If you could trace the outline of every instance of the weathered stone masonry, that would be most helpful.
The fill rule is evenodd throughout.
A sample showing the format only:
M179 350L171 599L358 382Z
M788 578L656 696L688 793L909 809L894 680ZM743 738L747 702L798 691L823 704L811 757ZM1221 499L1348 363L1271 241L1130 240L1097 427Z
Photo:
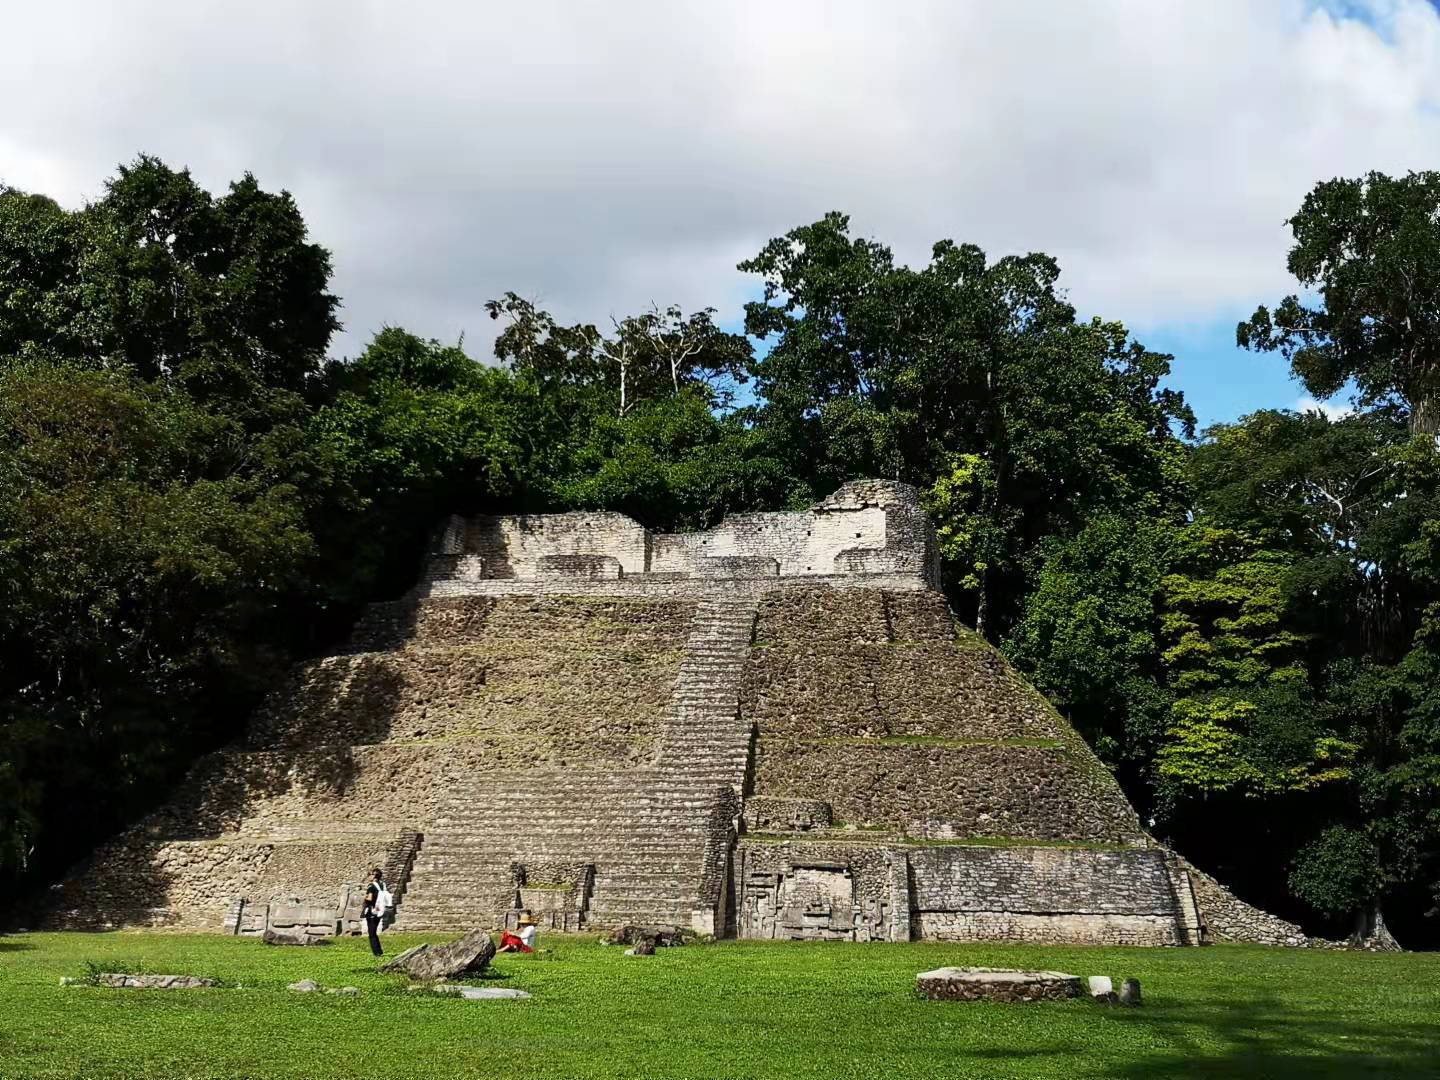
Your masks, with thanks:
M615 513L452 519L440 530L425 576L408 598L372 606L343 652L301 665L258 714L242 742L199 763L168 805L100 851L54 890L51 926L151 925L258 933L268 925L311 934L355 929L360 884L370 865L386 866L402 928L455 929L504 925L525 909L558 931L657 921L749 937L992 940L1185 944L1203 940L1209 910L1226 936L1285 937L1284 925L1247 907L1149 840L1112 778L1071 728L979 638L955 625L937 586L938 548L913 489L892 482L851 482L807 512L733 516L712 532L660 536Z

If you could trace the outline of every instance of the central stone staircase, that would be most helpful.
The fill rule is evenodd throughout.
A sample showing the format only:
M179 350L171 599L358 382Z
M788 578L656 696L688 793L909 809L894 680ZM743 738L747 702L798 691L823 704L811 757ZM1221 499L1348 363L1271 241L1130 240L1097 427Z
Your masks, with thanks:
M477 776L451 793L423 841L397 917L397 928L408 930L460 930L499 925L515 901L514 863L532 867L593 865L594 874L581 925L599 929L631 923L665 923L713 930L715 890L729 850L733 815L750 766L751 737L739 716L739 684L754 632L756 601L745 597L727 597L698 604L655 761L648 767L619 771L567 767Z

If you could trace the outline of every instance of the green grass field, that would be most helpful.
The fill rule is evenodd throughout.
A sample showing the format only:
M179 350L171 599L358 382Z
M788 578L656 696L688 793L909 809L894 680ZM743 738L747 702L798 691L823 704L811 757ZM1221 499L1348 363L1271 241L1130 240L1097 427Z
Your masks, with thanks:
M542 940L548 952L532 957L499 956L487 983L528 989L534 1000L473 1002L404 992L404 979L379 975L362 939L304 951L224 937L118 934L29 934L0 940L0 1078L238 1078L661 1077L908 1078L1016 1077L1097 1078L1212 1077L1440 1077L1440 954L1385 956L1225 947L1179 950L729 942L659 951L653 958L630 958L589 938ZM1147 1003L1139 1009L1102 1008L1087 1001L1013 1006L926 1002L913 991L915 973L945 964L1043 968L1141 978ZM84 975L88 961L103 969L205 975L224 980L216 989L186 992L60 987L59 977ZM327 986L359 986L357 999L289 992L285 984L309 977ZM391 953L426 938L400 935L386 940Z

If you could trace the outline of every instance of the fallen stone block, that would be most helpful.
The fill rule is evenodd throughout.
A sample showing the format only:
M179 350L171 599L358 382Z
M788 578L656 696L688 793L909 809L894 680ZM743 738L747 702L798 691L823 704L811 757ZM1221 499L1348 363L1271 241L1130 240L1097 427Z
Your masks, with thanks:
M640 942L625 951L624 955L631 956L654 956L656 947L652 942Z
M917 974L917 987L920 993L931 1000L984 1000L1014 1003L1044 1000L1061 1000L1080 996L1082 990L1080 977L1053 971L1024 971L1000 969L947 967Z
M192 989L216 986L216 980L186 975L134 975L122 973L100 973L95 979L95 985L116 988L167 989Z
M332 937L308 933L303 930L277 930L273 928L267 928L262 935L262 940L268 945L287 945L300 946L327 945L331 943Z
M287 985L287 989L299 992L313 992L321 990L321 986L315 980L308 979Z
M484 971L495 954L495 946L486 930L474 930L453 942L441 945L424 944L408 950L382 966L380 971L402 973L418 981L429 981L455 977L465 973L478 973Z
M353 996L358 996L359 992L358 988L351 986L335 988L324 991L330 995Z
M1138 1006L1142 1004L1141 991L1141 985L1138 979L1128 978L1123 981L1118 996L1119 1003L1128 1006Z

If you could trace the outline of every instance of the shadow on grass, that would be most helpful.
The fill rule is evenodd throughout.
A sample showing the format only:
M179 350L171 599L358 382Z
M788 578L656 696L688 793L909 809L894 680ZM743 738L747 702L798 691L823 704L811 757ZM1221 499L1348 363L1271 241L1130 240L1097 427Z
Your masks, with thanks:
M1282 1005L1274 995L1257 995L1244 1002L1209 1003L1203 1006L1148 1006L1139 1010L1112 1010L1096 1021L1138 1027L1170 1046L1166 1053L1125 1064L1108 1062L1080 1075L1113 1080L1152 1080L1157 1077L1251 1077L1272 1080L1295 1077L1310 1080L1348 1080L1355 1077L1440 1078L1435 1028L1428 1024L1345 1019L1341 1006L1333 1014L1320 1010L1305 1012Z
M27 941L10 939L0 937L0 952L7 952L30 951L35 949L34 945Z

